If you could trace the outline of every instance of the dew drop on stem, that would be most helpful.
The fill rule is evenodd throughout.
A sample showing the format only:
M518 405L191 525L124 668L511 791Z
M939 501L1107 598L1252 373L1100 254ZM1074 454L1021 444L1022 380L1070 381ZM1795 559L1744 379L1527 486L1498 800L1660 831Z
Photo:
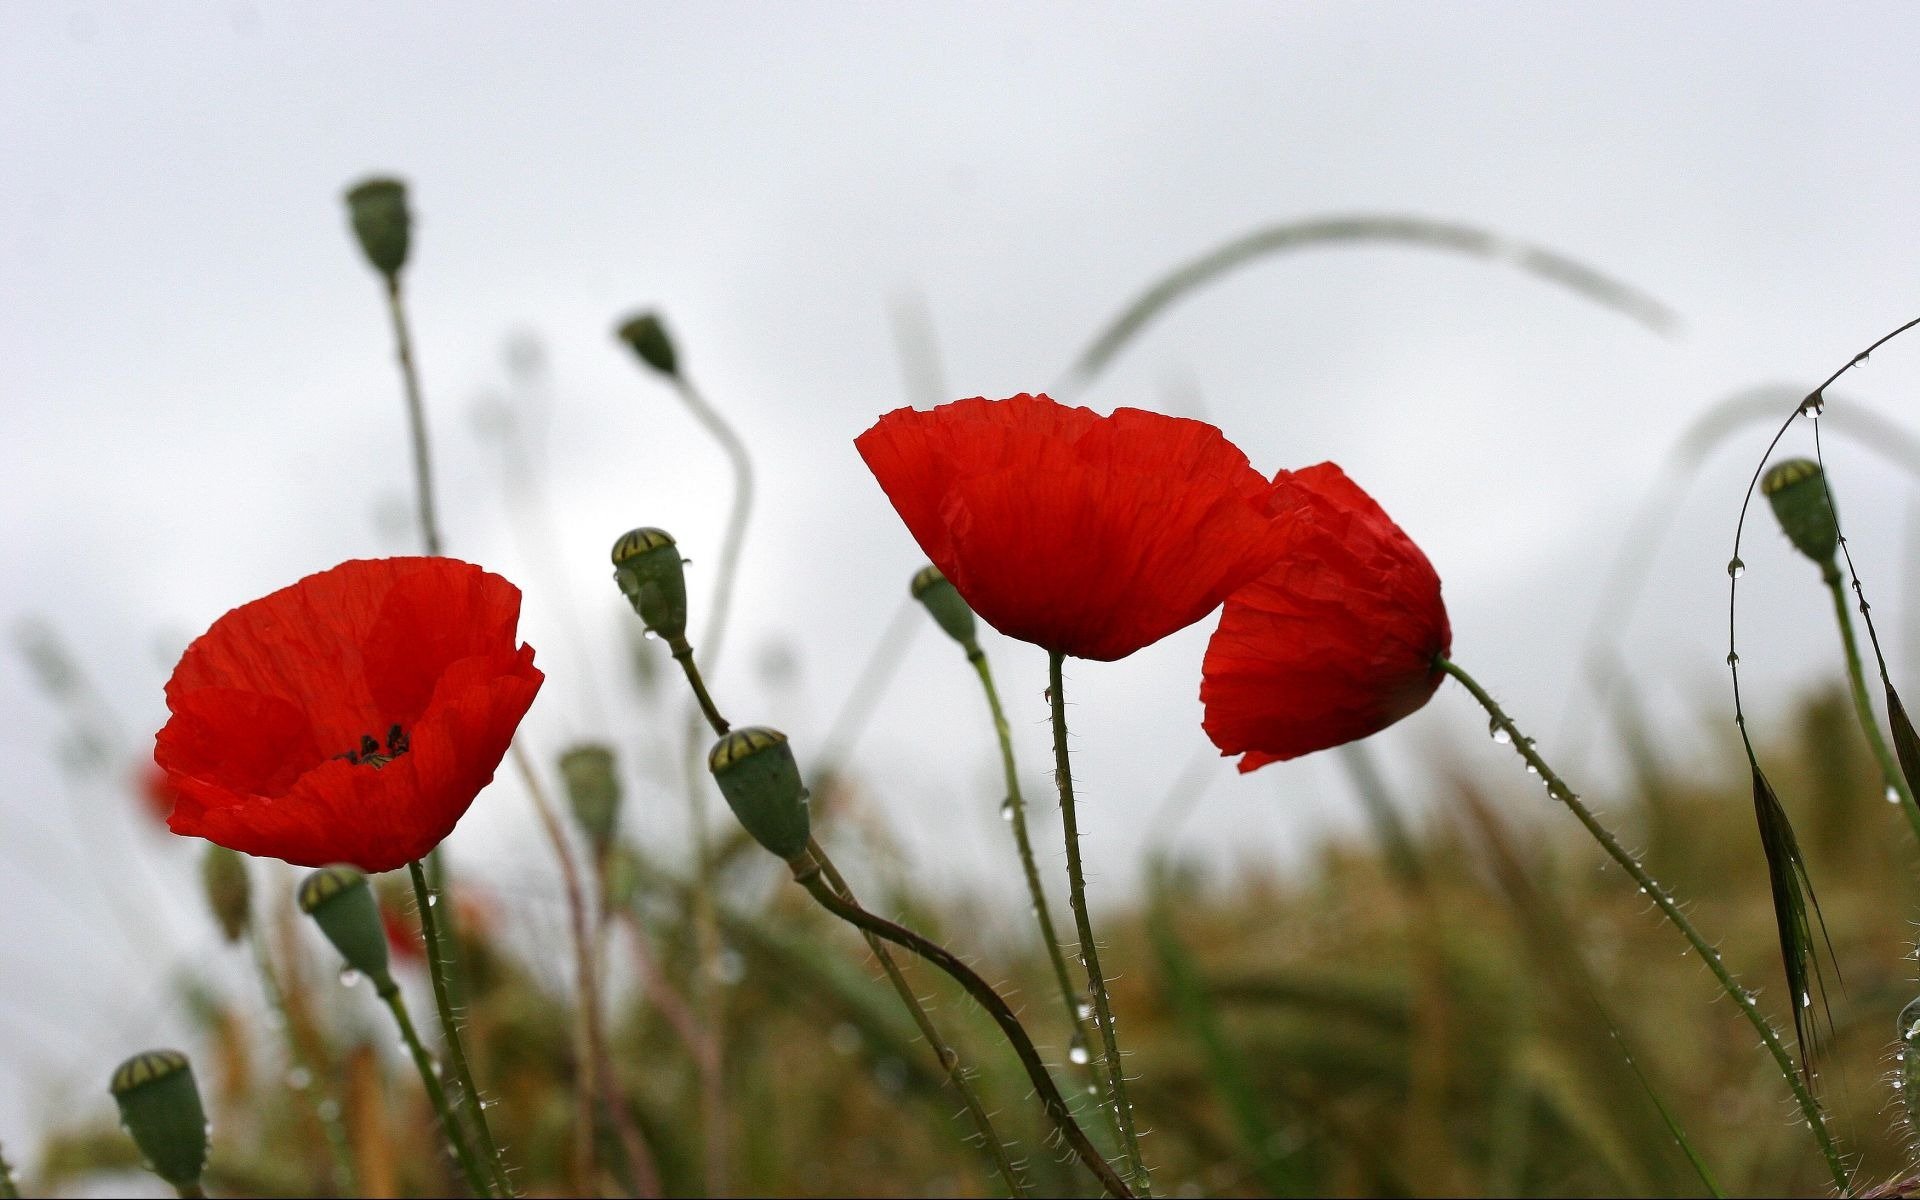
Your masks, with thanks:
M1000 806L999 811L1000 816L1003 821L1010 822L1014 819L1015 811L1011 797L1003 800Z
M1078 1033L1074 1033L1067 1052L1068 1060L1076 1065L1086 1065L1090 1060L1090 1052L1085 1042Z
M1727 571L1730 577L1736 579L1741 578L1745 572L1745 565L1742 559L1736 556L1731 559L1727 566Z
M1496 744L1506 745L1511 743L1511 735L1502 724L1498 718L1489 718L1489 735Z

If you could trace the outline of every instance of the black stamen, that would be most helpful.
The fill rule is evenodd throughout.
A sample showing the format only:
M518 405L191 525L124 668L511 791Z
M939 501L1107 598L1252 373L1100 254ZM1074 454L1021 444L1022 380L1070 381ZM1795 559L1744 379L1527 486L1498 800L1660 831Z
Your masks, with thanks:
M370 757L376 755L380 749L379 743L370 735L363 734L360 743L360 754Z

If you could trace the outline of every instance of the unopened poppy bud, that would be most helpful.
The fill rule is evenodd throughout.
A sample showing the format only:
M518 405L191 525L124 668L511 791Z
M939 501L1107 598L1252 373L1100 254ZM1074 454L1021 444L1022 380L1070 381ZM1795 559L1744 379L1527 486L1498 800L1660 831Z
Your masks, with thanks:
M662 375L672 377L678 375L676 350L662 320L657 314L647 313L629 318L618 327L617 336L628 344L644 363Z
M121 1113L122 1125L133 1138L153 1172L182 1193L197 1192L208 1152L208 1122L188 1058L176 1050L154 1050L132 1056L117 1068L111 1077L110 1090Z
M938 567L930 564L916 573L911 582L911 593L929 612L946 633L971 653L977 646L976 622L973 612Z
M650 631L674 646L684 642L687 617L687 600L683 564L679 551L671 535L660 529L644 527L628 532L617 541L611 555L617 583Z
M621 795L612 751L604 745L588 744L572 748L562 755L559 764L573 816L598 855L605 853L616 832Z
M408 258L411 220L404 183L390 178L371 178L348 190L345 196L354 232L370 264L390 279L397 276Z
M1761 480L1761 491L1768 499L1783 530L1797 549L1824 569L1832 566L1839 536L1836 517L1820 464L1808 459L1788 459L1770 468Z
M397 988L388 969L388 946L377 903L364 873L350 865L333 865L314 872L301 882L296 896L302 911L311 916L351 969L358 971L372 981L378 994L385 996Z
M708 756L709 768L734 814L752 837L772 853L789 860L806 850L810 833L807 794L791 747L785 734L763 726L732 730L715 743Z
M250 920L250 879L244 858L238 852L222 846L209 844L201 865L203 890L210 908L226 939L230 942L238 942L245 936Z

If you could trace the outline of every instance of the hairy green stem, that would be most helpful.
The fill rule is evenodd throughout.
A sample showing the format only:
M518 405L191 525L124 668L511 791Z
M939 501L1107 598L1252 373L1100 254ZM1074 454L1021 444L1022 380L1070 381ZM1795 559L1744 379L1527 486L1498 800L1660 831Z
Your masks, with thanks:
M1031 1195L1012 1163L1008 1149L994 1127L988 1113L975 1090L958 1055L940 1033L884 942L877 934L862 927L862 935L907 1009L923 1038L934 1052L950 1083L959 1094L982 1139L982 1146L1014 1196L1023 1198ZM834 894L851 906L859 906L854 893L823 848L810 837L807 848Z
M420 1038L397 986L392 986L379 993L398 1025L402 1038L412 1057L429 1099L439 1119L448 1144L473 1194L480 1197L492 1197L498 1195L476 1160L468 1143L468 1134L457 1118L445 1094L437 1066Z
M988 1012L1012 1045L1044 1106L1068 1146L1112 1196L1126 1198L1135 1195L1102 1157L1079 1125L1013 1010L985 980L945 948L904 927L868 912L848 897L842 896L823 878L820 860L804 853L791 863L797 881L826 909L866 933L901 945L952 977Z
M311 1101L315 1116L322 1128L333 1164L335 1185L340 1195L353 1196L359 1193L349 1140L326 1073L309 1060L302 1045L264 941L253 921L248 921L247 938L266 998L285 1035L288 1056L294 1068L304 1073L309 1082L303 1091Z
M501 1196L515 1195L489 1126L484 1106L470 1070L448 994L446 979L446 966L435 908L436 897L430 888L420 862L416 860L409 867L421 921L430 977L448 1057L491 1175Z
M985 653L976 643L967 646L967 655L979 678L987 700L999 746L1006 791L1007 817L1012 828L1030 896L1031 905L1073 1032L1073 1043L1084 1057L1089 1054L1091 1044L1063 950L1059 940L1033 850L1013 750L1010 728ZM1091 1059L1078 1064L1092 1074Z
M1101 968L1086 898L1068 745L1063 682L1064 655L1056 650L1049 653L1049 697L1051 711L1056 784L1061 805L1072 908L1098 1029L1101 1036L1102 1054L1114 1117L1120 1131L1131 1181L1139 1186L1143 1194L1151 1195L1148 1175L1139 1148L1132 1109L1126 1091L1124 1073L1105 978Z
M1797 1103L1820 1148L1838 1193L1851 1195L1850 1177L1829 1129L1824 1110L1801 1075L1777 1031L1756 1004L1753 993L1739 983L1724 964L1718 951L1704 938L1669 893L1598 819L1534 748L1486 690L1463 669L1442 656L1434 664L1461 683L1488 714L1494 724L1510 738L1512 746L1541 777L1550 796L1566 806L1608 854L1632 878L1690 944L1724 991L1760 1036Z
M1920 810L1894 754L1881 734L1868 692L1863 664L1851 621L1843 578L1836 566L1830 563L1823 566L1823 579L1830 593L1842 640L1852 699L1857 718L1882 774L1883 786L1894 794L1916 835L1920 838Z

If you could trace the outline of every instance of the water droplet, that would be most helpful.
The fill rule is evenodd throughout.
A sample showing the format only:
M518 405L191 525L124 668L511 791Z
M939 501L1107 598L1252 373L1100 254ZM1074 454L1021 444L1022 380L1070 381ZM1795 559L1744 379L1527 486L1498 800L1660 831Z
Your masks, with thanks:
M1539 775L1540 773L1538 767L1534 764L1530 762L1526 766L1527 773L1531 775Z
M1804 1008L1810 1007L1811 1003L1811 998L1809 993L1803 992L1800 998L1800 1005Z
M305 1090L312 1084L312 1074L307 1068L298 1066L287 1071L286 1082L289 1087L295 1090Z
M658 635L650 627L643 632L643 639L647 641L653 641L658 639Z
M1850 365L1855 368L1863 367L1869 362L1870 356L1869 352L1862 352L1852 360Z
M1090 1051L1082 1038L1076 1032L1071 1041L1067 1053L1068 1060L1076 1065L1085 1065L1090 1062Z
M1816 420L1822 415L1824 408L1824 398L1821 393L1817 392L1805 398L1799 410L1800 414L1811 420Z
M1092 1095L1098 1095L1100 1090L1098 1082L1088 1082L1086 1089L1087 1094Z
M479 1106L482 1110L490 1110L497 1106L499 1102L497 1098L485 1098L480 1101Z
M1727 571L1730 577L1737 579L1743 576L1745 572L1745 565L1742 559L1736 556L1730 560L1727 566Z
M428 907L437 907L440 897L438 893L433 893L428 895L427 903Z
M1000 816L1003 821L1012 822L1015 815L1015 808L1010 797L1003 801L999 809Z
M1904 1081L1897 1077L1896 1077L1891 1080L1892 1087L1897 1090L1902 1089Z
M1726 661L1730 666L1737 665L1740 660L1739 654L1730 651L1726 657Z
M351 966L341 968L338 978L341 985L350 988L356 986L362 978L361 972Z
M1511 735L1498 719L1489 717L1489 735L1496 744L1506 745L1511 743Z
M1897 788L1892 785L1888 785L1885 791L1885 798L1888 803L1892 804L1896 804L1900 803L1900 794Z
M317 1112L322 1120L331 1122L339 1118L341 1110L339 1103L330 1098L320 1102L316 1107Z
M1076 1015L1083 1021L1092 1019L1095 1014L1095 1007L1091 1002L1083 1001L1076 1005Z

